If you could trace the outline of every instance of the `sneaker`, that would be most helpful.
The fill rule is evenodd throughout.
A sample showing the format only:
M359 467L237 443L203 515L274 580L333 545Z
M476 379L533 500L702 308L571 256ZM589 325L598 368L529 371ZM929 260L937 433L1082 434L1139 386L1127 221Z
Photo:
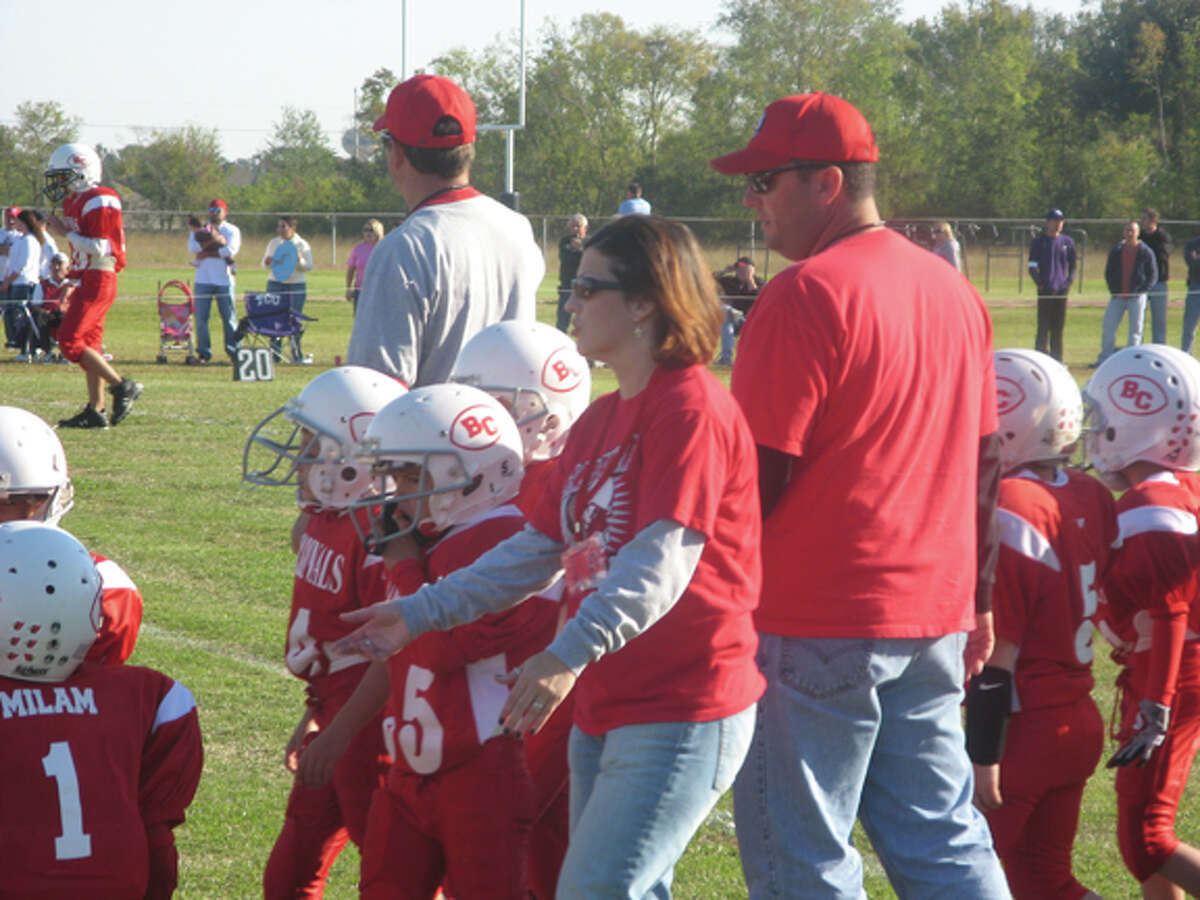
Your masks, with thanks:
M58 421L58 428L104 429L109 426L103 414L87 404L82 411L74 416Z
M139 397L143 390L143 384L126 378L119 384L108 389L114 398L110 415L110 425L117 425L125 418L132 409L134 401Z
M298 365L305 366L310 366L314 364L313 354L305 354L305 355L295 358L294 362Z
M15 362L32 362L32 358L29 354L23 353L19 353L14 359Z

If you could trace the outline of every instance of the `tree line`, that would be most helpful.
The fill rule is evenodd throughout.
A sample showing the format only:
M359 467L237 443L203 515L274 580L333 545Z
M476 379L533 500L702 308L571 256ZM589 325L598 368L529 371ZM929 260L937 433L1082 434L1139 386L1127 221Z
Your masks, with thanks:
M902 23L894 0L727 0L712 29L632 28L616 15L598 13L547 25L527 49L526 126L515 137L516 185L524 212L611 214L629 181L639 181L658 212L676 216L742 217L740 186L710 170L708 160L745 144L766 104L786 94L819 90L846 96L867 114L881 148L878 195L888 216L1035 217L1052 204L1077 219L1127 216L1150 204L1169 218L1200 219L1200 5L1194 0L1102 0L1073 17L1043 14L1004 0L971 0L912 23ZM199 127L154 131L123 148L101 148L108 180L150 209L200 209L212 195L227 197L234 209L307 212L402 209L371 127L398 76L382 66L364 77L356 119L359 152L344 154L331 147L313 111L285 107L265 147L250 160L225 160L216 130ZM56 144L76 137L80 121L56 103L22 103L14 126L0 127L0 197L10 202L35 202L46 157ZM433 61L428 70L457 79L476 99L481 124L517 121L519 70L517 39L504 35L482 50L456 49ZM505 150L502 132L480 133L473 183L496 195L504 186Z

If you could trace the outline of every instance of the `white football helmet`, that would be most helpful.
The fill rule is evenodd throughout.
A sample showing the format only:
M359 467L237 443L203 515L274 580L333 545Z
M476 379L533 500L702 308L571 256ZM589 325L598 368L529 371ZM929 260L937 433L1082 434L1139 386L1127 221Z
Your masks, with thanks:
M0 524L0 676L39 682L61 682L72 675L95 641L102 621L100 576L88 551L69 533L41 522L20 521Z
M1085 448L1090 462L1100 474L1114 473L1137 461L1145 461L1174 469L1195 470L1200 468L1200 362L1180 350L1160 344L1125 347L1103 362L1082 389L1086 409Z
M249 484L274 486L298 485L303 499L306 493L324 507L343 508L362 498L372 485L369 465L352 458L353 447L363 438L374 415L407 390L400 382L375 370L357 366L341 366L318 375L294 398L262 420L250 435L243 455L243 480ZM301 465L306 467L303 485L299 485Z
M491 394L509 409L521 433L526 462L551 458L560 453L568 430L590 403L591 384L589 367L571 339L556 328L539 322L504 321L487 327L470 339L460 352L451 375L452 381L473 385Z
M1068 458L1080 436L1083 417L1082 400L1079 388L1066 367L1046 354L1027 349L1001 349L994 353L1002 471L1008 472L1024 463L1057 461Z
M377 476L388 522L378 529L386 537L404 533L415 527L423 532L439 532L472 519L515 497L523 476L521 439L512 417L496 399L482 390L463 384L441 384L418 388L391 402L374 417L355 455L372 466ZM393 503L425 497L421 513L408 529L394 530L390 513ZM410 492L398 487L389 472L407 464L421 466L420 488ZM379 495L357 505L378 507Z
M47 499L37 518L54 525L73 507L73 487L69 477L65 452L58 436L50 426L34 414L18 407L0 406L0 500L43 497Z
M58 203L70 194L83 191L100 183L102 174L100 157L91 146L80 143L68 143L60 146L52 153L45 169L45 182L44 193L52 203Z

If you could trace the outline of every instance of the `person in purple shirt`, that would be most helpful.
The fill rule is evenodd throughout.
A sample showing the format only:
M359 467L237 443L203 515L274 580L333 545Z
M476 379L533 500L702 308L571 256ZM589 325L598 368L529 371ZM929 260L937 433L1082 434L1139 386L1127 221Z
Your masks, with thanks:
M1031 278L1037 286L1037 328L1034 349L1048 354L1061 363L1063 356L1063 337L1068 292L1075 276L1077 260L1076 247L1073 239L1062 233L1065 217L1061 209L1053 208L1046 213L1043 233L1035 237L1030 244L1028 266Z
M1186 243L1184 250L1184 259L1188 268L1186 297L1181 348L1184 352L1190 353L1200 316L1200 236Z
M363 241L359 242L352 250L347 261L346 280L346 299L352 303L355 313L368 259L376 244L382 239L384 232L382 223L377 219L371 218L363 226Z

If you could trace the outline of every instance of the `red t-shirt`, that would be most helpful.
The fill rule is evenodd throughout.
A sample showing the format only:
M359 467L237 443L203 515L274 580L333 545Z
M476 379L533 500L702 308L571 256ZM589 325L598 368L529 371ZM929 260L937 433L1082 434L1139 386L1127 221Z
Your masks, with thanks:
M143 616L143 599L133 581L118 564L92 552L92 558L101 577L102 587L101 601L103 620L96 640L85 657L89 661L112 665L124 663L130 656L135 648Z
M84 662L67 682L49 684L0 678L0 789L4 812L0 817L0 860L4 861L0 898L86 897L90 900L125 900L146 895L149 876L148 830L181 824L201 776L202 746L194 699L187 689L155 670L129 666L106 666Z
M116 192L107 187L97 186L81 192L68 195L63 202L63 219L71 230L82 236L106 241L106 252L98 255L112 257L115 261L113 271L120 272L126 265L126 248L121 201ZM71 245L72 262L69 277L74 279L80 277L84 271L96 267L96 259Z
M309 682L317 696L323 696L321 680L344 669L364 664L365 660L357 654L337 655L332 645L356 628L340 619L340 615L384 600L387 587L387 574L381 557L367 553L350 515L358 515L365 526L366 512L312 508L296 557L291 610L285 652L285 662L291 672Z
M1001 546L992 601L996 636L1020 646L1015 674L1016 708L1025 710L1069 705L1089 693L1093 684L1092 671L1094 622L1099 606L1099 582L1117 531L1113 496L1098 480L1078 472L1061 469L1055 483L1047 483L1030 474L1004 478L999 490L999 530Z
M731 394L702 366L679 369L656 368L645 390L625 401L615 392L597 399L572 427L554 475L531 522L541 533L560 541L572 540L577 501L582 507L582 537L600 533L609 560L645 526L667 519L705 535L706 543L692 581L672 609L642 634L586 667L575 688L576 725L593 736L624 725L663 721L710 721L740 712L758 700L766 684L753 661L757 643L752 617L760 589L760 523L756 456L750 432ZM582 598L574 596L568 611L574 615Z
M558 616L558 604L535 596L505 612L487 615L469 624L442 631L426 632L389 660L391 708L395 716L394 763L391 776L430 775L464 765L478 756L484 743L499 734L499 714L508 696L508 687L496 681L495 676L506 673L546 646L553 637ZM429 549L426 559L427 575L432 582L473 562L479 556L524 527L525 520L515 506L504 505L468 525L451 530Z
M761 630L786 636L911 638L936 636L973 628L977 564L978 455L980 438L997 430L997 417L990 321L982 300L967 280L939 259L889 229L854 235L781 272L767 284L747 319L732 376L732 391L744 410L756 442L795 457L789 481L763 528L763 597L755 620Z

